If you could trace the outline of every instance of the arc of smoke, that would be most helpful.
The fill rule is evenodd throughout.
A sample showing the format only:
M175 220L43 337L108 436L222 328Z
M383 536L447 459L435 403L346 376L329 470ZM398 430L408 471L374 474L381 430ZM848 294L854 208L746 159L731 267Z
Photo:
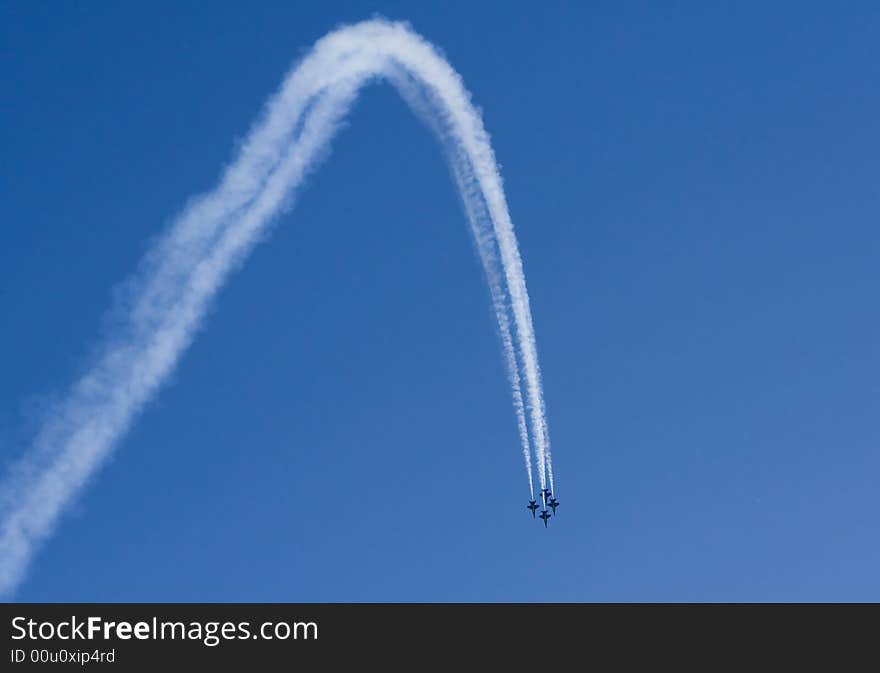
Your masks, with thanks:
M534 501L533 470L529 437L519 369L509 318L508 297L499 267L498 253L491 222L484 200L474 180L467 156L457 145L453 131L443 125L434 113L442 104L430 91L401 68L391 70L388 76L410 107L434 133L441 143L447 156L471 229L489 286L493 310L497 321L508 378L510 385L519 436L528 478L530 497Z
M273 217L290 205L297 188L325 151L362 85L381 76L399 84L401 68L426 91L436 107L432 119L446 137L456 179L486 272L502 339L530 481L531 463L517 360L522 363L540 482L544 488L549 456L549 445L534 334L521 260L488 136L459 76L432 46L402 24L376 20L341 28L318 41L311 52L288 75L214 191L192 202L141 262L118 309L123 323L101 348L93 365L73 386L45 422L30 448L11 470L0 490L0 593L9 593L19 583L36 548L50 533L65 506L75 497L171 370L196 333L209 302L232 269L243 261ZM513 314L518 348L513 347L508 310Z

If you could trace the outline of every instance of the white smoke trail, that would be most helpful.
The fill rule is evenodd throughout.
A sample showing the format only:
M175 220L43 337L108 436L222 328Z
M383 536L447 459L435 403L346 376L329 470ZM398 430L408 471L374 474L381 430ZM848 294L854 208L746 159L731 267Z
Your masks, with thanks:
M530 499L534 500L533 471L528 431L519 370L511 331L505 292L498 267L497 255L493 241L485 238L485 210L479 197L468 192L468 180L465 168L460 166L458 161L453 160L453 172L459 189L478 249L490 289L493 307L499 330L505 363L511 388L516 419L528 477Z
M506 291L500 271L496 240L485 202L476 183L469 159L457 143L452 129L445 127L435 111L443 105L424 85L403 69L391 69L388 76L410 107L433 131L443 146L458 188L490 289L493 309L498 325L506 369L511 388L515 413L529 484L530 499L534 500L533 470L529 437L522 393L521 380L509 320Z
M422 85L436 103L435 119L455 142L454 172L474 230L485 236L484 220L470 191L477 190L493 227L489 248L476 239L489 281L511 378L521 437L525 420L515 355L522 361L529 404L528 408L542 487L545 483L548 442L534 334L520 256L488 136L459 76L432 46L402 24L374 20L339 29L318 41L313 49L287 77L215 190L192 203L146 256L118 311L122 323L115 335L102 346L94 364L53 411L24 457L13 467L0 492L0 593L10 593L20 580L37 546L49 535L64 507L75 497L171 370L195 335L208 304L233 267L242 262L269 223L291 200L306 174L321 157L362 85L374 77L395 79L401 68ZM514 351L505 305L505 288L516 327L518 351ZM496 243L507 287L502 289L494 260Z

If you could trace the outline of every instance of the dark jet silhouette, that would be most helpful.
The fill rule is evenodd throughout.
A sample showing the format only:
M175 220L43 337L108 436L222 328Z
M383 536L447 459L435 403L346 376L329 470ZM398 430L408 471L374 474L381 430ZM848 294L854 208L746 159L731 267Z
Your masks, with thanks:
M551 514L545 509L546 510L542 510L542 514L540 516L544 523L546 529L548 526L548 521L551 516Z
M556 513L556 509L559 505L560 504L556 498L555 497L551 497L548 504L552 508L554 516Z
M530 509L533 515L533 519L536 515L535 513L538 508L538 505L537 505L535 500L530 500L528 505L527 506L528 509Z

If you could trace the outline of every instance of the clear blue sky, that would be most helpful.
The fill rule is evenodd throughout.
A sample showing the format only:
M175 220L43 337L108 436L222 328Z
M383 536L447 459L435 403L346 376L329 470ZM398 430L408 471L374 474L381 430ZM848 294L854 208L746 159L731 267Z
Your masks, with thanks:
M444 50L481 106L499 158L525 264L542 362L561 508L547 531L528 515L526 481L487 292L458 201L436 142L387 85L368 89L295 207L222 290L198 339L174 375L42 548L17 600L383 601L388 600L880 600L880 451L880 320L877 309L880 197L880 10L875 3L640 3L195 3L1 3L0 36L0 448L4 465L24 447L43 411L82 369L98 342L115 286L131 273L149 242L194 194L210 189L265 100L297 56L330 28L375 14L404 19Z

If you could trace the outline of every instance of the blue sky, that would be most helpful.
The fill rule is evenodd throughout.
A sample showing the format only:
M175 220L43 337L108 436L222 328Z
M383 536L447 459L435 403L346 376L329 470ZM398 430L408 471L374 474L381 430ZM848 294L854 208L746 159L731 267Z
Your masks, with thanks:
M175 4L150 6L2 4L0 11L0 316L0 449L4 466L24 448L44 412L89 361L117 285L131 273L148 244L193 195L208 190L291 63L330 28L375 14L404 19L446 53L482 109L499 160L525 264L542 363L561 508L547 531L527 515L525 477L487 290L448 171L434 139L387 85L368 88L295 206L222 290L194 346L38 555L15 599L37 601L880 600L877 475L880 471L880 319L875 308L880 247L879 10L873 3L851 3L833 15L826 4L618 3L327 3Z

